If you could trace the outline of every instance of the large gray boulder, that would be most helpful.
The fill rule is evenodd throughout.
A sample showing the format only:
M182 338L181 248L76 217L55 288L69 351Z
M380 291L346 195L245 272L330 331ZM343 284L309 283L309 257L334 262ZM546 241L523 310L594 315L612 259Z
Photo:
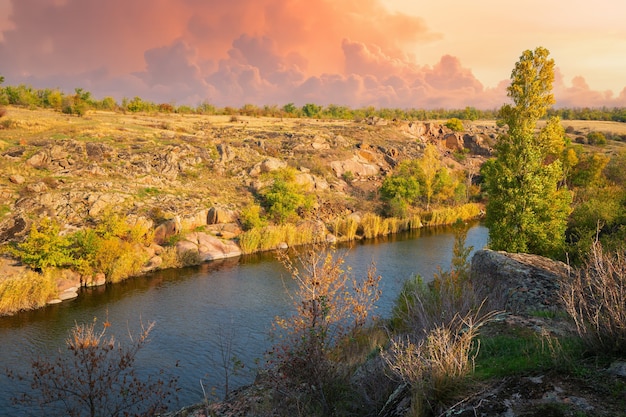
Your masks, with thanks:
M538 255L515 253L500 252L489 250L479 250L474 255L471 262L471 278L481 299L487 298L488 307L501 309L518 314L530 313L540 311L555 311L561 309L561 302L559 294L560 280L568 275L568 266L561 262L552 260Z

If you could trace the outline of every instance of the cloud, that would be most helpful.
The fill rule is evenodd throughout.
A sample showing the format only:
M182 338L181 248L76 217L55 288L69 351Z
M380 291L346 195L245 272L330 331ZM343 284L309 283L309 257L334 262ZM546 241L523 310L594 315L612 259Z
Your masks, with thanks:
M445 54L435 63L419 62L405 51L420 46L431 46L443 38L443 34L432 31L421 17L390 11L378 0L229 0L106 0L0 0L0 71L8 84L28 83L37 88L56 87L71 91L76 87L88 88L97 98L111 95L117 98L139 96L152 101L194 105L206 100L217 105L307 103L396 107L464 107L495 108L506 100L505 82L494 88L485 88L470 69L452 54ZM554 88L558 101L567 105L625 103L626 89L617 97L591 90L582 78L575 78L568 87L560 77Z

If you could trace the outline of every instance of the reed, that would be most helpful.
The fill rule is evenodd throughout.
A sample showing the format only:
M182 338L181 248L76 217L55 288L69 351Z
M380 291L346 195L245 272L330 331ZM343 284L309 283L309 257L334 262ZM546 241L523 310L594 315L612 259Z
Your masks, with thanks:
M479 217L481 211L479 205L474 203L468 203L463 205L433 210L430 214L427 224L429 226L437 226L453 224L459 220L464 221L470 220Z
M48 300L54 298L57 294L57 287L52 272L40 273L30 270L19 275L4 280L0 282L0 315L6 315L13 314L20 311L38 308L44 306Z
M383 222L380 216L372 213L366 213L363 217L360 224L365 238L372 238L376 237L380 235L383 229Z

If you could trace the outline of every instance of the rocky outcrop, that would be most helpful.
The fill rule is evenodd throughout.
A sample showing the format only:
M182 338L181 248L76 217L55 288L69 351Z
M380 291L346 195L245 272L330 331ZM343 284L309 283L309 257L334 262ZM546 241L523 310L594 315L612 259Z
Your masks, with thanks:
M361 178L366 178L376 176L380 174L380 167L372 163L361 156L355 155L353 158L340 161L334 161L330 163L330 167L335 173L337 177L341 177L346 173L350 172L354 177Z
M184 256L189 252L197 254L198 260L203 262L213 260L239 256L242 254L241 250L235 242L231 241L225 241L211 235L201 232L194 232L185 236L183 240L177 242L176 247L177 251L180 256Z
M559 296L559 280L568 275L568 266L564 263L536 255L528 254L499 252L488 250L479 250L474 255L471 262L471 278L481 298L487 298L490 308L503 309L512 313L521 314L539 311L555 311L562 307Z

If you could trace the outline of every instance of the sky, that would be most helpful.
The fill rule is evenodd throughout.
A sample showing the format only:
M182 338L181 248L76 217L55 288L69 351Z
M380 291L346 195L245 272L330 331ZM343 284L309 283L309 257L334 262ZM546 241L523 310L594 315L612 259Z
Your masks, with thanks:
M399 108L464 108L495 109L507 102L506 89L511 72L524 50L546 47L556 64L554 90L557 107L626 106L626 3L622 0L525 0L521 2L485 0L227 0L0 0L0 73L8 85L29 84L36 88L59 88L68 94L81 87L99 98L111 96L118 100L138 96L157 103L196 105L205 102L218 106L306 104L386 107Z

